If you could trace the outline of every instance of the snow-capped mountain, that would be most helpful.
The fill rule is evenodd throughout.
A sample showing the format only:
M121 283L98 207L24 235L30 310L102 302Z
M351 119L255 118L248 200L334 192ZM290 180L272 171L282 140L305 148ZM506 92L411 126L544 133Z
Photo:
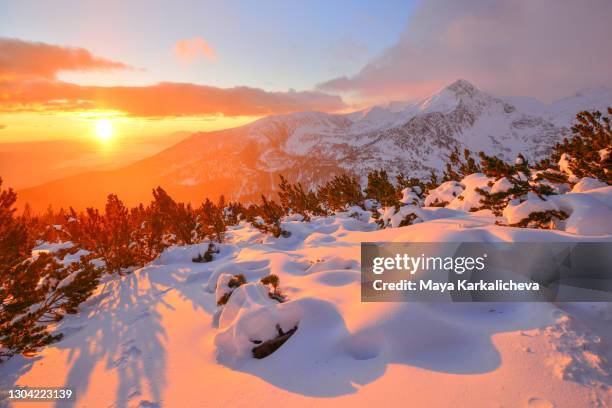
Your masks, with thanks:
M458 80L434 95L419 101L395 103L346 114L305 112L267 117L241 127L214 132L195 134L159 154L116 171L93 173L73 177L20 192L21 199L44 209L48 204L81 206L102 204L109 192L117 193L130 204L149 200L151 188L161 185L178 199L199 202L206 196L213 197L224 193L228 198L249 200L274 191L280 173L309 187L322 182L339 172L350 172L363 177L372 169L387 169L392 175L400 171L409 176L425 176L431 170L441 170L451 149L455 147L487 152L512 161L519 152L532 160L545 156L554 144L570 134L570 127L575 114L582 110L603 110L612 104L612 89L606 88L588 90L548 105L528 97L497 97L484 92L465 80Z

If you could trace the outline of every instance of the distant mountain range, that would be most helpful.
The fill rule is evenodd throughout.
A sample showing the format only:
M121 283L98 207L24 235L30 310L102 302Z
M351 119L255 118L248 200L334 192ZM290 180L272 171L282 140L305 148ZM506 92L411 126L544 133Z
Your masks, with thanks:
M89 136L74 140L44 140L9 142L0 141L0 176L3 180L3 185L19 190L89 171L100 170L108 170L125 166L136 161L153 155L189 136L191 132L177 132L166 135L151 137L130 136L119 138L113 142L112 146L106 146Z
M242 127L212 132L194 134L158 154L119 169L85 173L19 191L20 202L30 202L34 209L41 210L49 205L80 208L103 205L107 194L116 193L129 205L150 201L152 188L161 184L175 199L199 203L206 197L216 198L220 193L231 199L254 200L261 194L271 194L275 189L280 173L311 188L340 172L349 172L363 177L372 169L387 169L392 175L400 171L409 176L424 176L431 170L440 170L453 146L484 152L512 161L520 152L530 159L538 159L546 155L554 143L570 135L570 127L576 113L582 110L603 110L612 104L612 89L602 88L588 90L548 105L528 97L496 97L480 90L466 80L458 80L431 97L416 102L394 103L348 114L333 114L306 112L267 117Z

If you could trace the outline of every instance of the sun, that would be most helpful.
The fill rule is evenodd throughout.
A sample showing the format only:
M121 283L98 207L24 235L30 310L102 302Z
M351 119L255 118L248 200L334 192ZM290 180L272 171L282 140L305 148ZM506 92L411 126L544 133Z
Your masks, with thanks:
M102 141L106 142L112 139L114 131L112 121L108 119L98 119L95 124L95 129L97 137Z

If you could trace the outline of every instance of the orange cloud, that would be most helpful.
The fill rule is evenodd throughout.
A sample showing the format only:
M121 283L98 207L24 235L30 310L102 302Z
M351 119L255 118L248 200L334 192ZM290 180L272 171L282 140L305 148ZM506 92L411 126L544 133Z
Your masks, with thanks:
M95 56L86 49L73 47L64 47L37 42L32 42L9 38L0 38L0 79L23 78L39 77L49 79L54 79L59 71L67 71L103 70L122 69L131 69L127 64Z
M113 87L83 86L60 81L56 79L57 72L65 70L78 70L130 68L125 64L93 56L89 51L81 48L70 48L10 39L0 39L0 113L21 112L62 112L96 110L117 110L129 115L147 117L224 115L229 116L256 116L304 111L338 111L346 107L341 98L316 91L269 92L258 88L244 87L224 88L186 83L161 83L149 86L117 86ZM210 58L215 54L202 39L184 40L177 48L186 58L201 53Z
M177 41L174 47L174 52L181 62L186 63L191 63L201 56L213 61L217 59L216 53L202 37L195 37L190 39L185 39Z
M109 109L122 111L130 115L148 117L213 115L219 114L230 116L281 114L302 111L337 111L346 107L342 98L315 91L268 92L262 89L247 87L223 88L185 83L162 83L150 86L136 87L123 86L113 87L81 86L58 81L38 81L25 81L0 82L0 112L39 111L73 111Z

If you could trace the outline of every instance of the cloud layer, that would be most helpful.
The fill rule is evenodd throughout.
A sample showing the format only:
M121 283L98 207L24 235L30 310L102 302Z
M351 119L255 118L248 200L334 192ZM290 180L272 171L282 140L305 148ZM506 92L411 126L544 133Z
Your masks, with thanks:
M485 0L427 0L418 5L398 43L361 69L356 75L332 79L319 85L319 90L352 94L362 99L376 101L411 98L424 96L459 78L468 79L483 88L499 94L533 96L549 101L569 94L581 88L612 84L612 25L609 18L612 14L612 2L605 0L578 1L534 0L491 1Z
M335 111L346 107L340 97L312 91L308 92L268 92L260 89L247 87L221 88L183 83L164 83L140 87L106 87L82 86L56 81L21 81L23 82L0 83L0 94L8 95L8 99L0 100L0 111L76 111L96 109L105 109L118 110L130 115L148 117L212 115L220 114L228 116L281 114L299 111Z
M123 63L102 58L92 55L87 49L72 47L64 47L37 42L31 42L10 38L0 38L0 79L43 77L47 79L54 79L59 71L85 71L98 70L129 69L130 67Z
M250 115L254 116L312 110L321 111L336 111L346 107L340 97L314 91L267 92L261 89L246 87L224 88L184 83L161 83L149 86L132 87L128 86L107 87L95 86L84 86L63 82L56 79L57 73L61 71L78 70L129 69L128 65L95 56L85 49L60 47L47 44L0 38L0 112L10 112L39 111L43 112L95 110L107 109L121 111L129 115L149 117L215 115L235 116ZM212 50L202 48L202 43L191 41L187 49L195 44L196 53L215 55Z

